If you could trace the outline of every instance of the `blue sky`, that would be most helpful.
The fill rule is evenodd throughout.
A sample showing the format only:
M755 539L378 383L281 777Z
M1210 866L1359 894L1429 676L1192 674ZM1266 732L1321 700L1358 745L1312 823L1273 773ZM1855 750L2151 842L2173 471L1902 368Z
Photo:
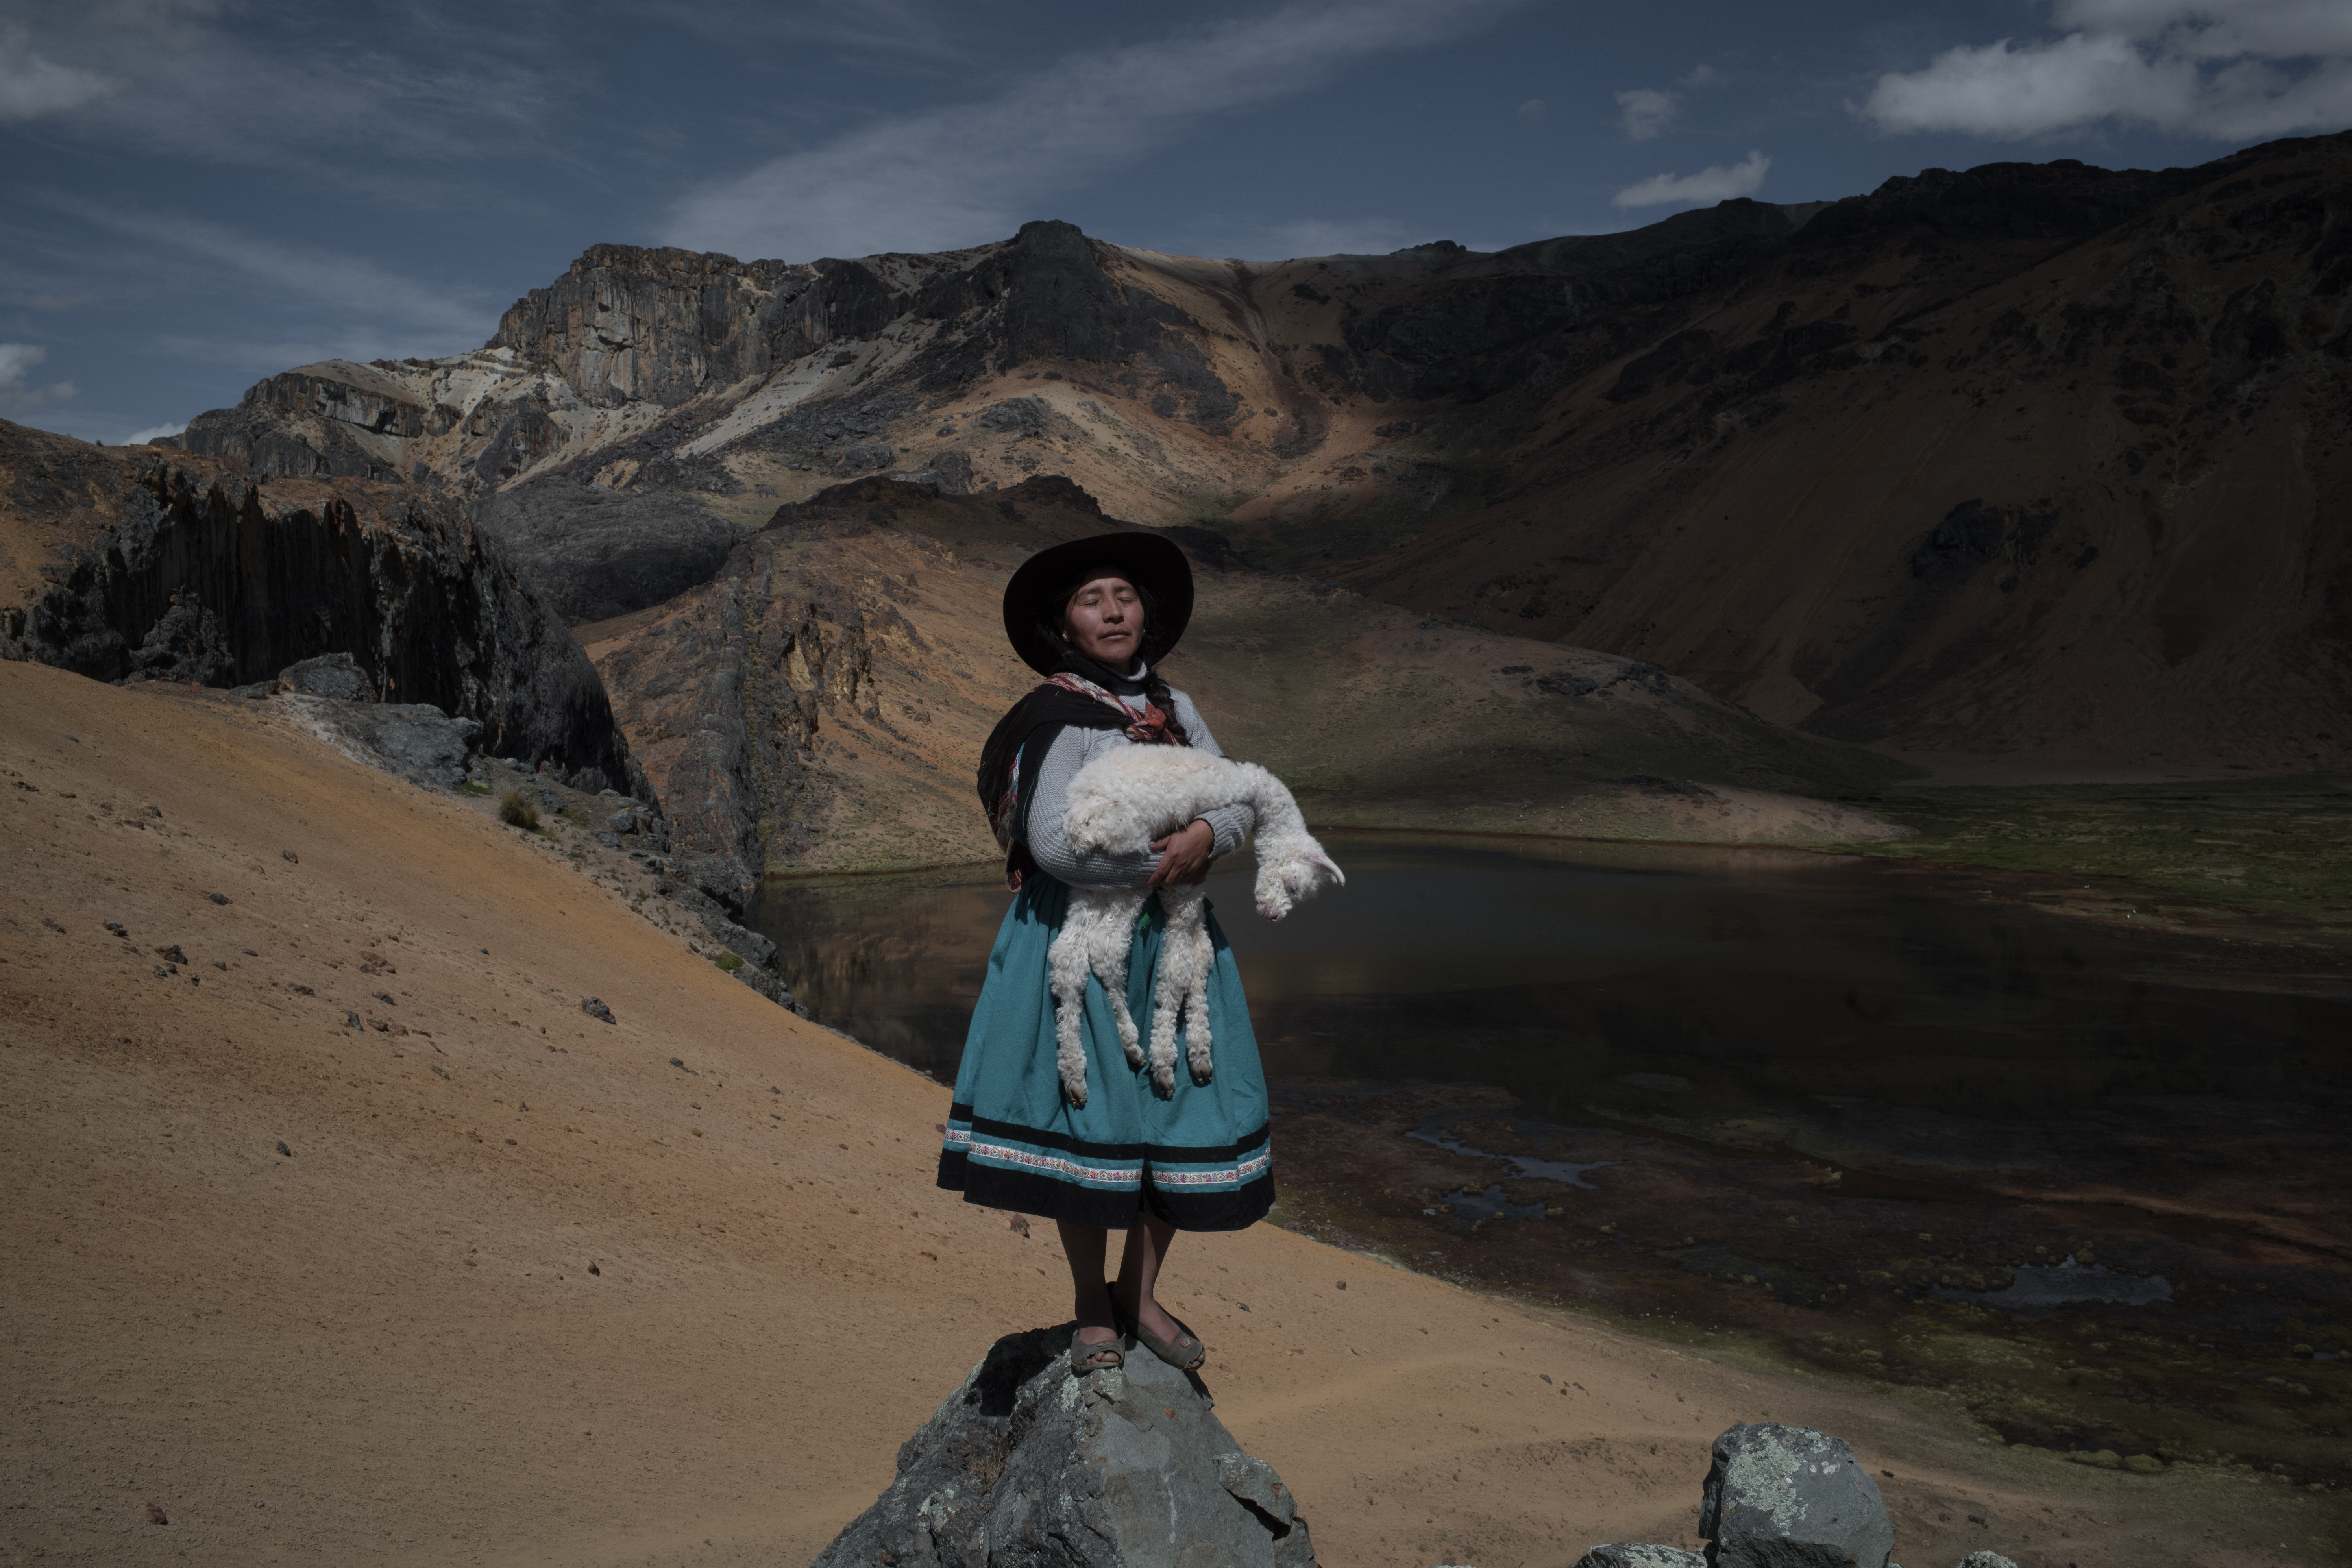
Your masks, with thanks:
M1048 0L429 1L331 6L282 0L0 0L0 416L109 442L173 427L275 371L322 357L436 356L480 345L503 309L596 241L674 245L793 259L976 245L1045 216L1131 246L1250 258L1391 248L1444 237L1480 248L1636 226L1732 195L1785 203L1853 195L1926 166L2074 157L2117 167L2198 163L2253 142L2352 126L2352 5L2343 0L2000 0L1979 4L1355 0L1108 7Z

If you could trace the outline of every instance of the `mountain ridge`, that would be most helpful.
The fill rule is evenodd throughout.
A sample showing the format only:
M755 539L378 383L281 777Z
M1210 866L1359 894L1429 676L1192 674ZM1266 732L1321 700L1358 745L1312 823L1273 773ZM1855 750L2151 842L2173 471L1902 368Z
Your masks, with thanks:
M2343 471L2352 395L2352 133L2267 143L2190 169L2109 171L2066 160L1893 176L1868 195L1785 206L1737 199L1619 235L1564 237L1486 254L1441 246L1257 264L1120 247L1050 220L969 250L795 263L600 245L509 310L485 349L436 362L299 367L191 424L184 444L263 472L342 471L453 489L553 574L595 576L589 556L631 533L653 557L688 504L704 542L861 475L893 475L969 494L1062 474L1118 518L1211 530L1253 567L1336 579L1411 610L1664 665L1724 700L1841 738L1948 753L2279 769L2352 761L2352 737L2324 719L2352 696ZM604 616L654 604L608 571L567 612ZM716 558L708 542L689 563L646 558L644 595L666 595ZM604 500L670 495L640 523Z

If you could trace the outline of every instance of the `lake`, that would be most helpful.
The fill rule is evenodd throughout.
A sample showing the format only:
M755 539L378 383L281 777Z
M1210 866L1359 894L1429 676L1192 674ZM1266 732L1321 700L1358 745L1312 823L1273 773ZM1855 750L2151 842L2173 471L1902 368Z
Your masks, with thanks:
M2092 1453L2259 1457L2312 1479L2351 1480L2338 1402L2352 1393L2346 1053L2352 1004L2340 953L2071 917L2032 905L2016 880L1784 850L1334 833L1325 839L1349 881L1275 925L1254 914L1245 861L1210 879L1247 989L1276 1105L1280 1222L1444 1275L1685 1335L1748 1334L1848 1373L1952 1388L2000 1438ZM773 882L750 921L778 943L784 978L820 1020L948 1083L1007 895L992 868Z

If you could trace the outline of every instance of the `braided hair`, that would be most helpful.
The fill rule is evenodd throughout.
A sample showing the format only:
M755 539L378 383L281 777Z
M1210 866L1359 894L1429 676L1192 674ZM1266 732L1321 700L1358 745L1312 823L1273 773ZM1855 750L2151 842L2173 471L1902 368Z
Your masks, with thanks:
M1144 631L1147 638L1152 626L1159 624L1160 605L1151 591L1114 569L1098 566L1086 569L1074 575L1051 601L1063 608L1052 619L1039 622L1039 630L1049 642L1066 645L1069 640L1062 622L1070 598L1086 584L1107 575L1117 576L1134 590L1144 615ZM1165 716L1165 732L1176 745L1192 746L1191 738L1177 715L1172 691L1154 660L1145 681L1145 698Z

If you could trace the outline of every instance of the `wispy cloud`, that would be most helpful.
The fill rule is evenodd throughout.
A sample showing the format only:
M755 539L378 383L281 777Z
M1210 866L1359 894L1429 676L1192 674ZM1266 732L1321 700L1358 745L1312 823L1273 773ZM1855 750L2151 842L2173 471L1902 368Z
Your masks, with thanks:
M20 25L0 25L0 121L27 121L68 110L113 90L121 84L97 73L54 62L33 49L28 29Z
M79 394L71 382L58 382L40 386L30 385L30 374L47 360L47 348L42 345L0 342L0 413L16 414L53 406L70 401Z
M157 437L179 435L186 429L187 421L184 420L151 426L130 433L119 445L141 445Z
M1638 89L1616 93L1623 130L1630 140L1640 141L1654 139L1672 124L1679 113L1679 104L1673 94L1653 89Z
M1121 48L1069 55L987 100L892 117L694 191L676 205L665 227L669 244L803 261L819 256L955 248L999 238L1036 213L1034 205L1171 144L1203 119L1282 100L1319 87L1353 64L1469 31L1514 8L1519 0L1354 0L1287 5L1268 14Z
M1548 108L1544 100L1539 99L1530 99L1519 104L1514 113L1524 122L1531 125L1542 123L1548 117Z
M286 246L210 221L145 211L134 212L56 191L38 194L42 204L140 244L183 265L191 258L212 262L268 290L275 298L330 307L346 319L359 334L381 342L430 343L432 353L449 353L478 346L495 326L498 310L463 294L394 273L364 259L322 249Z
M2242 141L2352 126L2352 7L2338 0L2059 0L2052 16L2063 37L2012 46L2011 39L1948 49L1917 72L1883 74L1856 112L1886 132L1954 132L2015 140L2107 121L2226 141Z
M1753 151L1738 164L1712 166L1686 177L1665 173L1622 189L1612 197L1612 205L1622 208L1671 205L1709 204L1736 197L1751 196L1760 187L1772 161L1759 151Z

